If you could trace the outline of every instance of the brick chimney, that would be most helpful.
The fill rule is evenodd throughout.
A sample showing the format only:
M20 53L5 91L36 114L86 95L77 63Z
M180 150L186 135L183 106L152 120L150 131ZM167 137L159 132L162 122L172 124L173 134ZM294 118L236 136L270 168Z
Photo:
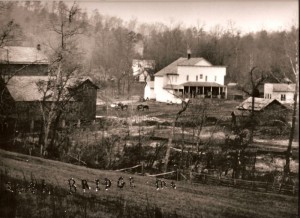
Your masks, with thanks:
M187 58L190 59L191 57L191 51L188 47L187 52Z

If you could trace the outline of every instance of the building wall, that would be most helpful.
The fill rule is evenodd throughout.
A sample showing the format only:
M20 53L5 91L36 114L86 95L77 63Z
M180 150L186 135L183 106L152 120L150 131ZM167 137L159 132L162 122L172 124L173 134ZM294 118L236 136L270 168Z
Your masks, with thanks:
M191 66L178 66L178 74L179 74L176 85L177 84L181 84L185 82L211 82L215 82L221 85L224 85L224 78L226 74L226 67L211 67ZM200 74L201 76L202 74L202 80L201 78ZM189 77L187 81L187 76ZM198 75L198 81L197 78L196 78ZM207 81L206 79L207 76Z
M155 97L154 88L149 88L151 87L147 84L145 87L144 92L144 99L155 99Z
M47 76L48 74L48 65L46 64L4 64L0 64L0 75L5 75L24 76L24 75L28 76L32 75L33 76Z
M167 78L166 76L164 77L155 77L154 86L154 92L156 100L156 101L161 102L168 102L179 103L182 101L175 96L174 95L174 91L172 90L167 90L162 88L167 84Z
M79 117L81 119L87 120L91 120L95 119L96 113L97 92L97 89L89 82L85 82L75 90L73 90L74 92L76 101L78 101L82 103L80 108Z
M264 98L267 99L276 99L281 102L284 103L291 103L293 102L294 94L293 92L274 92L273 89L273 84L269 84L267 82L264 86ZM282 101L281 99L282 95L285 95L285 101Z
M173 95L174 90L167 90L162 88L168 84L179 85L186 82L215 82L221 85L224 85L224 78L226 74L226 67L217 67L189 66L178 66L177 70L178 75L166 75L162 77L156 76L154 82L154 90L156 101L163 102L181 102L181 100ZM186 79L188 75L188 80ZM202 75L202 79L201 76L199 76Z

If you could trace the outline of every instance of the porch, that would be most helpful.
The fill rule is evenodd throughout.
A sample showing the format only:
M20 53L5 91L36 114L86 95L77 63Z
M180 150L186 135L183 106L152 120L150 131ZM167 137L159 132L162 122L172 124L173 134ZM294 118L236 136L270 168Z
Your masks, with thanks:
M175 94L182 97L187 98L212 98L227 99L227 88L226 86L215 83L207 82L188 82L183 84L182 83L181 87L174 87Z

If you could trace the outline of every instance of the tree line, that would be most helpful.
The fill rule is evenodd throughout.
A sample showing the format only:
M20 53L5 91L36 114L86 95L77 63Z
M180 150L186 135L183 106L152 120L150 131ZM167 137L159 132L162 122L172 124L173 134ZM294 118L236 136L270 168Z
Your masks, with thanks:
M230 82L247 83L244 78L248 77L249 70L255 66L264 72L273 75L278 81L286 77L295 82L295 76L288 60L285 56L286 42L299 27L292 27L289 31L285 30L270 32L263 29L257 32L243 33L230 21L226 27L218 25L208 30L203 22L187 28L180 24L168 25L160 23L151 24L140 23L136 18L126 22L119 18L100 14L96 8L90 15L77 5L76 17L82 24L83 31L76 36L76 44L80 52L80 62L83 68L79 73L91 75L102 87L112 86L118 90L118 94L130 94L133 79L131 66L133 59L148 59L155 60L157 72L178 58L186 56L187 48L191 49L192 56L205 58L214 65L222 65L227 66L226 83ZM45 46L45 50L51 53L52 47L58 39L53 30L53 24L63 7L69 7L63 2L34 2L29 1L25 2L0 3L7 8L1 11L1 30L2 36L10 27L15 30L10 35L16 39L10 38L1 45L21 45L34 46L39 43ZM142 53L136 51L137 44L142 45Z

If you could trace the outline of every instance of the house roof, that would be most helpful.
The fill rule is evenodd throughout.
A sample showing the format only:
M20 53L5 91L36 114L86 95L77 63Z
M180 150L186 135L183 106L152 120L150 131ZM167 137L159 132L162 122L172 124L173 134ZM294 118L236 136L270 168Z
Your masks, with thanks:
M201 57L197 57L193 58L184 58L186 59L178 63L178 66L212 66L212 64L203 58Z
M273 84L273 92L294 92L296 87L296 84L287 84L281 83L279 84Z
M49 81L49 77L47 76L16 76L14 77L13 77L8 81L7 88L9 92L15 101L39 101L43 100L44 95L42 89L40 92L39 87L37 84L40 82L44 82L42 83ZM79 86L84 83L84 82L89 81L93 84L89 77L84 77L82 78L70 78L67 82L65 87L68 88ZM46 101L52 101L51 95L54 93L52 91L48 91L47 94L50 97L46 98ZM72 101L75 99L69 99Z
M185 87L181 85L179 85L168 84L166 85L162 88L167 89L172 89L170 90L175 89L182 89Z
M212 64L203 58L202 57L188 58L190 59L181 57L179 58L164 68L157 72L154 76L174 75L178 75L177 71L177 67L180 66L191 66L200 67L198 66L205 67L209 67L213 66Z
M185 86L201 87L226 87L223 85L221 85L215 82L186 82L180 85Z
M260 111L262 110L272 103L276 103L282 105L284 108L285 106L277 100L275 99L270 99L258 98L254 98L254 111ZM247 99L238 106L236 108L240 110L251 110L252 108L252 97L250 97Z
M179 58L164 68L157 72L154 76L163 76L169 74L177 74L177 69L178 63L180 63L182 61L188 59L186 58L181 58L183 57Z
M21 64L48 64L49 62L47 56L40 50L34 47L30 47L12 46L6 46L2 48L0 48L0 63Z

